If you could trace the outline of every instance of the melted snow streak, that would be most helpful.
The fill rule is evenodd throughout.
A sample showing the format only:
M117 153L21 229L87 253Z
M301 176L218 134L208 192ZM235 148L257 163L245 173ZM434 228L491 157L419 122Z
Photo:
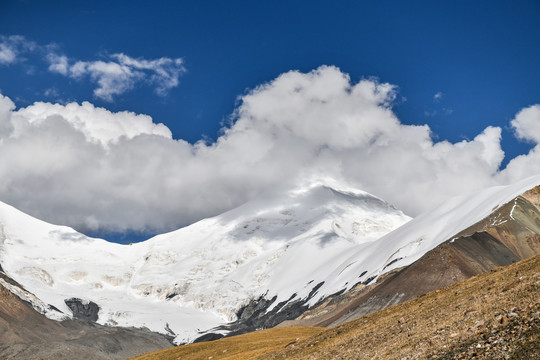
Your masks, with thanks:
M30 294L24 294L37 310L52 318L58 319L72 313L64 300L76 298L82 305L92 303L99 307L97 323L118 326L146 327L153 331L175 335L177 343L189 342L215 327L237 320L238 310L257 299L275 299L265 311L278 311L272 307L303 299L312 305L329 295L349 288L360 281L372 281L385 272L411 263L436 246L489 214L494 207L502 204L540 183L539 176L511 186L492 188L477 194L451 200L438 208L413 220L386 202L367 193L345 187L335 183L319 182L277 195L269 194L216 217L203 220L187 227L132 245L120 245L84 236L70 228L52 225L26 215L0 202L0 262L5 273L24 286Z

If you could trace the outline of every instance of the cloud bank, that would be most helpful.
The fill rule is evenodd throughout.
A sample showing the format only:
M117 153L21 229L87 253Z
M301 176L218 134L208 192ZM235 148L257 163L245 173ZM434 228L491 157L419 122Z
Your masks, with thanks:
M348 75L331 66L324 66L308 73L290 71L256 88L241 98L232 120L215 143L191 143L173 137L166 125L154 123L149 116L125 112L113 113L88 103L60 105L40 102L18 110L9 98L0 96L0 199L45 220L73 226L80 230L160 232L177 228L202 218L214 215L238 205L265 191L272 191L310 178L331 177L384 198L411 215L415 215L450 197L493 185L511 182L540 172L540 105L535 105L520 111L511 123L517 137L537 144L529 153L511 160L505 170L499 170L505 154L501 148L501 128L488 127L473 139L455 143L434 141L429 127L402 124L391 109L397 91L393 85L370 80L352 83ZM155 66L138 60L123 59L124 64L135 60L134 69ZM71 71L73 64L65 67L66 74Z

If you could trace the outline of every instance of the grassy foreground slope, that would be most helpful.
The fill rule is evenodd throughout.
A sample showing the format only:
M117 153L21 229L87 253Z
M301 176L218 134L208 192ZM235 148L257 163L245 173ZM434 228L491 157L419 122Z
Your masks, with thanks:
M210 342L188 345L140 356L133 359L356 359L531 359L540 359L540 254L532 258L504 267L496 268L489 272L347 323L331 329L293 327L289 328L276 328Z
M139 360L152 360L156 359L165 360L174 360L178 359L187 360L212 359L225 359L229 360L238 359L250 359L271 351L278 350L292 343L303 340L309 337L323 332L326 328L314 327L288 327L286 328L273 328L221 339L215 341L192 344L146 354L132 358Z

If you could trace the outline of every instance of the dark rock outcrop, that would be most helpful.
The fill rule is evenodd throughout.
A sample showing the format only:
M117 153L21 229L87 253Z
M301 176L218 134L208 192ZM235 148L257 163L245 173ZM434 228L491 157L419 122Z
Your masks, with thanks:
M65 299L64 301L66 305L70 308L75 318L81 319L93 322L96 322L98 319L98 314L100 309L98 305L91 301L84 301L78 298L73 298L69 299Z
M223 334L215 333L207 333L195 339L193 342L194 343L204 342L217 340L223 338L224 336Z
M285 321L297 318L309 309L308 303L315 295L324 282L321 282L313 286L307 297L303 299L294 299L298 296L294 293L290 298L273 306L278 297L275 296L268 300L264 295L256 299L251 300L249 303L241 307L237 312L237 320L226 325L219 327L213 330L223 330L227 331L226 337L238 335L262 329L274 327ZM199 342L215 340L224 336L220 333L209 332L196 339L194 342Z

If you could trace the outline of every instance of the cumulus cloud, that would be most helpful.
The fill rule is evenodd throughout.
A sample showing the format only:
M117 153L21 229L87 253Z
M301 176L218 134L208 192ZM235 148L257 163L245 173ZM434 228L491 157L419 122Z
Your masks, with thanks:
M21 60L20 56L25 53L33 51L36 47L36 44L34 42L26 40L23 36L14 35L12 36L0 36L0 65L6 65L10 64L15 63Z
M348 75L333 67L324 66L308 73L290 71L254 89L241 98L232 121L215 143L200 142L193 144L172 137L169 129L146 116L127 112L113 113L88 103L66 105L39 103L17 110L7 97L0 98L0 199L48 221L72 225L79 229L156 232L170 230L202 218L214 215L238 205L265 191L271 191L314 177L331 177L382 197L413 216L426 210L449 197L540 172L537 146L530 154L512 160L504 171L499 170L504 154L500 146L501 128L489 127L472 139L459 142L434 141L429 127L402 124L391 109L396 93L395 86L367 79L353 84ZM529 135L537 123L528 120L531 112L523 110L511 124ZM153 66L142 62L128 65L135 69ZM538 141L536 136L528 135L530 141ZM124 64L130 61L117 59Z
M51 118L58 117L64 120L75 130L83 134L86 142L98 143L107 149L110 143L117 142L122 137L129 139L142 134L159 135L170 139L173 135L164 124L154 124L150 116L144 115L138 115L128 111L114 113L102 108L97 108L88 102L84 102L80 105L76 103L72 103L65 105L38 102L32 105L17 111L13 120L14 129L11 138L17 138L21 136L31 127L35 127Z
M540 174L540 105L536 104L523 109L517 113L514 119L510 123L515 132L517 138L534 144L534 147L530 150L528 154L518 156L510 161L505 169L499 175L499 181L504 182L513 182L523 178L532 174Z
M132 89L137 82L145 82L154 87L156 93L160 95L166 95L171 88L178 86L180 75L185 71L182 58L173 59L164 57L158 59L150 60L140 58L136 59L124 54L113 54L105 61L101 60L93 61L72 61L64 55L60 55L51 51L47 56L50 71L79 80L87 76L99 86L94 91L95 96L107 101L112 101L114 96Z
M540 141L540 105L533 105L520 111L511 122L511 126L515 129L516 134L518 138L538 144Z

